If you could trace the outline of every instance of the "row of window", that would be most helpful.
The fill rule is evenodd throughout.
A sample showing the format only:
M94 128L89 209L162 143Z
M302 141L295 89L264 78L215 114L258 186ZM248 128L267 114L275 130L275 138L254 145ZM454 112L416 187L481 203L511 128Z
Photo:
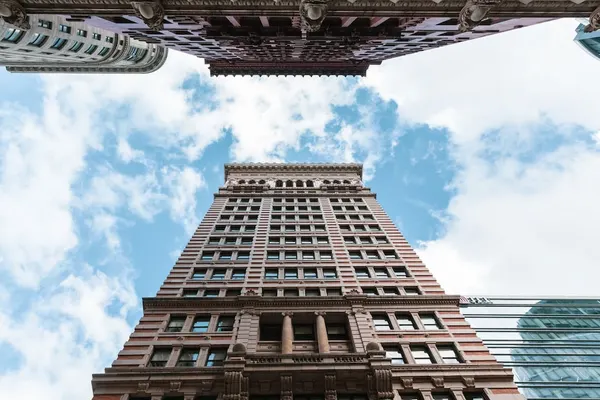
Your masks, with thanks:
M417 314L401 313L392 314L392 319L389 314L377 313L373 313L372 318L375 330L378 331L405 330L436 330L444 328L433 313L419 313Z
M274 260L306 260L310 261L313 260L333 260L333 255L331 251L326 251L321 250L317 251L267 251L267 260L273 261Z
M197 367L198 365L200 350L199 348L183 348L181 351L175 366L178 367ZM226 356L227 348L211 348L204 362L204 366L211 367L222 366ZM171 355L172 349L170 348L159 348L154 351L149 363L149 367L165 367Z
M278 198L274 198L273 201L275 203L317 203L320 201L316 198L284 198L286 199Z
M341 231L348 232L378 232L382 231L380 227L377 225L340 225L339 227Z
M394 250L353 250L348 252L350 259L354 260L359 259L371 260L390 259L398 259L398 256Z
M214 229L214 232L248 232L255 232L257 226L253 225L216 225Z
M303 268L300 270L296 268L265 268L264 278L267 280L290 279L337 279L337 273L335 269L331 268Z
M248 215L236 215L224 214L219 217L219 220L224 221L237 221L252 222L256 222L258 219L258 215L254 214Z
M286 206L273 206L272 209L273 212L290 211L288 212L301 211L321 211L321 207L318 205L301 205L293 206L290 205Z
M391 345L384 345L383 347L386 352L386 358L391 359L392 363L397 365L410 363L421 364L435 364L439 363L448 364L455 364L465 362L459 356L453 345L449 344L438 344L434 345L413 345L409 346L410 353L412 359L409 363L407 356L409 353L406 349L401 346ZM436 358L434 355L436 351L439 358Z
M369 278L377 279L400 278L404 278L408 277L407 270L403 267L398 267L388 268L382 267L378 268L360 267L354 267L355 274L358 279L371 279Z
M207 278L211 280L225 280L229 279L236 280L243 280L245 277L246 269L242 268L223 268L201 269L199 268L194 270L191 279L194 280L203 280Z
M270 230L274 232L282 231L287 232L311 232L309 231L316 232L325 232L326 230L325 225L298 224L296 225L271 225Z
M365 394L351 394L337 393L337 400L368 400L368 396ZM456 400L456 398L451 392L433 392L431 395L432 400ZM296 400L325 400L324 395L308 394L298 394L294 393L293 398ZM481 392L463 392L462 394L465 400L487 400L487 397ZM423 396L417 392L411 393L406 393L402 392L400 395L400 400L423 400ZM255 396L251 395L249 400L280 400L280 395L267 396L263 395ZM184 400L184 396L165 395L161 400ZM196 396L193 400L217 400L217 396ZM150 396L130 396L129 400L150 400Z
M211 245L252 245L253 241L253 236L248 236L246 237L209 237L207 245Z
M250 251L217 251L219 252L211 251L205 251L201 253L200 260L205 261L216 261L214 260L223 261L230 261L234 260L239 261L248 261L250 258Z
M416 287L385 287L381 288L373 287L361 287L362 293L368 296L394 296L398 295L411 296L421 295L420 290ZM182 297L220 297L222 294L221 289L207 289L189 288L182 291ZM285 297L296 297L300 296L300 291L296 288L288 288L280 290L264 288L262 291L262 297L275 297L281 294ZM210 280L239 279L243 279L242 271L234 272L228 276L228 272L215 270ZM322 296L322 291L318 288L307 288L303 290L304 296ZM282 272L277 271L267 271L264 279L281 279ZM241 295L241 289L227 289L224 293L224 297L235 297ZM327 296L341 296L342 292L340 288L326 288L325 292ZM283 274L283 279L299 279L296 271L285 271ZM194 279L199 280L206 275L198 274L194 274ZM329 279L324 277L318 277L316 278L303 278L306 279ZM391 325L384 325L390 327L386 330L391 330ZM330 273L324 270L323 275ZM331 277L336 272L331 271ZM378 330L385 330L383 326ZM309 272L309 277L313 272ZM305 272L304 276L308 275Z
M306 323L303 324L293 323L293 341L317 341L314 324ZM265 324L261 323L259 331L259 341L282 341L282 324ZM327 336L328 340L349 340L347 329L345 324L326 323Z
M336 206L332 206L333 211L365 211L369 210L367 206L363 205L348 205L340 206L334 205Z
M227 206L225 207L225 211L236 211L240 212L255 211L257 212L260 211L260 206L252 206L240 205L238 206Z
M165 331L171 333L184 332L184 327L185 331L194 333L215 332L229 332L233 331L234 324L235 320L235 316L219 315L215 327L210 327L211 315L200 315L194 317L191 325L188 329L185 325L188 316L171 316Z
M362 293L368 296L377 296L381 295L385 296L404 295L413 296L421 294L417 287L397 287L382 287L381 288L375 287L361 287Z
M229 204L230 203L260 203L262 199L258 198L251 198L253 199L247 198L232 198L234 197L228 199Z
M283 244L288 245L295 245L300 244L304 245L319 244L329 244L329 240L327 236L317 237L313 236L299 237L294 236L286 237L282 237L270 236L268 239L268 243L274 245L279 245Z
M348 245L352 245L359 244L363 245L378 244L388 244L389 240L384 236L344 236L344 243Z
M307 215L303 214L297 215L282 215L276 214L271 216L271 221L279 222L280 221L301 221L299 222L317 221L321 222L324 220L322 215L318 214L319 215Z
M221 289L184 289L182 293L182 297L204 297L209 298L220 297L221 293ZM241 295L241 289L227 289L225 292L225 297L236 297Z
M375 220L373 216L374 215L366 214L336 214L336 219L339 221L344 221L348 220L353 221L373 221Z

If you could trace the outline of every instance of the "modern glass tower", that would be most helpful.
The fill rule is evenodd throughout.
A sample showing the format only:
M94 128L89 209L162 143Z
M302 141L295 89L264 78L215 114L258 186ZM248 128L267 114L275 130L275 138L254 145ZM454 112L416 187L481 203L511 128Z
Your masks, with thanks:
M144 315L111 367L92 377L94 400L449 400L522 400L509 369L497 363L459 312L459 297L445 294L362 180L362 166L357 164L230 164L225 166L225 182L215 195L214 201L156 296L143 299Z
M514 298L482 298L470 297L463 301L462 309L467 319L476 330L486 345L501 363L514 369L516 382L522 392L529 400L544 399L600 399L600 299L556 299Z

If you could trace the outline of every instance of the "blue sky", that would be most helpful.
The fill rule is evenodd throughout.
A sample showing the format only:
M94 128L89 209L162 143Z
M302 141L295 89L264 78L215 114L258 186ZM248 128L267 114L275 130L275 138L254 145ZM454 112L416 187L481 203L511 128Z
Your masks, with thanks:
M562 20L390 61L369 70L367 78L209 78L203 61L173 52L160 72L144 76L16 75L0 71L0 354L0 398L88 399L90 375L112 362L140 315L140 297L154 295L223 181L223 163L235 161L364 162L367 183L378 195L379 200L448 292L468 294L595 295L600 251L597 240L600 169L600 116L593 79L600 71L600 64L572 43L575 20Z

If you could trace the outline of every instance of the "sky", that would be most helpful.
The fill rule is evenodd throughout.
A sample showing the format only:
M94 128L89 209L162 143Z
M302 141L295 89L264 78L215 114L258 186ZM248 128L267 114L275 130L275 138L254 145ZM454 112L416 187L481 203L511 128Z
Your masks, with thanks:
M0 71L0 355L0 398L59 400L91 398L90 375L110 365L141 315L141 298L154 295L212 201L212 196L222 182L224 162L360 162L365 164L365 181L448 293L478 295L598 295L600 247L597 242L600 213L600 120L597 83L600 64L572 42L577 21L565 19L391 60L370 68L365 78L312 77L210 78L202 60L172 51L164 67L151 75L18 75Z

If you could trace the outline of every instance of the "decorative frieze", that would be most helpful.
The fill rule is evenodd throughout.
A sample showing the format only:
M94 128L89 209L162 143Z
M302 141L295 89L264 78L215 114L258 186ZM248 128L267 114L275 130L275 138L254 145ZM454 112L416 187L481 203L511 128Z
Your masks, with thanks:
M25 8L18 2L14 0L0 0L0 17L6 22L22 30L27 30L31 28L27 14Z

